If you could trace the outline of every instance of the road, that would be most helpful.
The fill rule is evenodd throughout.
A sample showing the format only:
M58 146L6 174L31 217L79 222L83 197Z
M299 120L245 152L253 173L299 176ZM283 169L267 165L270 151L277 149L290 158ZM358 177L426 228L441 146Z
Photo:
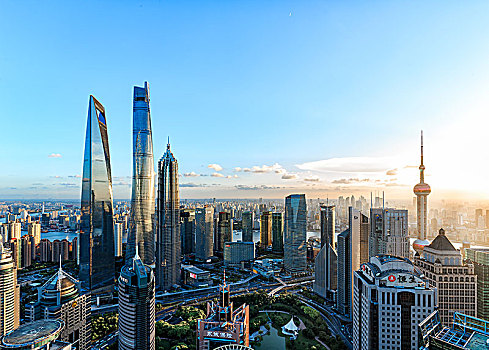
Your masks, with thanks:
M208 301L218 296L218 289L204 288L190 298L186 295L175 293L177 297L170 300L165 300L160 304L178 304L166 308L156 313L156 321L164 320L166 318L172 315L180 305L193 305ZM310 283L309 279L303 278L287 281L285 286L280 283L272 283L258 282L257 284L249 285L251 278L247 279L247 280L230 285L231 292L233 296L241 295L249 293L255 290L262 290L269 293L273 290L277 289L277 286L282 287L277 292L283 292L285 288L296 287L305 284ZM92 349L105 349L113 344L117 341L117 330L103 337L93 344ZM92 309L92 314L103 313L117 311L118 304L114 304ZM200 290L194 290L194 292L198 292ZM241 286L246 283L246 286Z
M339 335L345 344L349 349L353 348L351 339L349 335L342 331L345 329L342 326L341 322L338 318L334 311L330 308L319 304L314 301L309 299L305 299L305 298L298 294L297 295L300 300L305 304L311 307L319 312L328 325L334 336Z

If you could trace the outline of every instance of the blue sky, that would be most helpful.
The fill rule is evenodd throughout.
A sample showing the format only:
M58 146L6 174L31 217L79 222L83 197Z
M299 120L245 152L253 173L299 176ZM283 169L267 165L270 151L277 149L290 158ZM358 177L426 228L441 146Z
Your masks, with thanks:
M298 191L317 196L387 190L394 196L410 199L417 176L419 130L426 130L427 180L440 195L489 194L485 180L489 167L483 157L488 142L485 137L488 129L489 3L481 1L386 2L382 1L93 1L77 2L55 1L2 1L0 8L0 124L3 132L0 138L0 198L78 198L89 94L93 94L106 108L116 198L128 198L132 163L131 154L132 86L150 82L155 159L161 158L169 135L174 153L179 161L183 198L278 197ZM469 172L472 178L467 185L456 181ZM222 171L209 168L209 164L218 164Z

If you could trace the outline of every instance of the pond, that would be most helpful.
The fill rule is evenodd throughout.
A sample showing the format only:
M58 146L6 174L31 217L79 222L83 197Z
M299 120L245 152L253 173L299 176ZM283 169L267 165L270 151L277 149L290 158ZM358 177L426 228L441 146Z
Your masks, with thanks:
M280 336L279 336L278 332L275 328L271 327L270 331L267 335L263 336L263 340L261 341L260 345L255 345L254 344L253 349L257 350L262 349L266 349L268 350L273 349L282 350L280 349L285 349L286 343L285 338Z

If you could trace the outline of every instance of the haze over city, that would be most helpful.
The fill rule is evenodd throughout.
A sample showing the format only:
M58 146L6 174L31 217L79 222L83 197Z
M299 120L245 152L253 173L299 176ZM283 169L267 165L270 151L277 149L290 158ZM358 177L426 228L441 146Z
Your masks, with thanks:
M425 130L426 180L433 189L431 200L470 199L485 200L489 194L486 178L489 169L483 155L488 146L488 64L487 18L489 4L485 2L455 3L367 3L353 6L339 2L232 2L225 4L209 1L188 3L141 1L132 3L92 2L83 8L64 2L29 2L29 12L24 2L4 1L0 15L1 65L0 94L3 100L2 122L0 192L1 199L80 198L83 151L89 93L97 96L106 108L115 198L130 199L131 169L131 87L146 80L150 83L155 160L162 156L169 135L173 152L179 160L181 198L279 198L297 191L313 198L386 191L387 198L412 201L412 187L419 178L419 130Z

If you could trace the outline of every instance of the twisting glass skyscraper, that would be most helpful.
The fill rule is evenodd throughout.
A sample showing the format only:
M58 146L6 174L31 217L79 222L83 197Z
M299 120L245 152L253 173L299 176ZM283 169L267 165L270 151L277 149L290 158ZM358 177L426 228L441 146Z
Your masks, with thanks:
M154 238L153 223L155 210L154 189L154 171L153 150L150 109L149 102L150 104L148 83L146 81L144 87L134 87L133 111L133 170L131 214L127 248L126 261L132 258L135 254L135 242L138 241L139 255L144 264L153 266L155 257L154 246Z
M158 204L157 211L158 215L157 260L156 267L157 283L159 289L166 290L179 282L180 270L181 249L180 228L179 193L178 182L178 164L170 149L170 144L168 143L166 152L160 160L158 164Z
M113 291L115 274L114 245L114 231L111 170L107 126L105 111L104 107L94 97L90 96L84 155L81 202L80 241L79 258L80 266L79 277L84 287L91 290L92 294L96 294Z

